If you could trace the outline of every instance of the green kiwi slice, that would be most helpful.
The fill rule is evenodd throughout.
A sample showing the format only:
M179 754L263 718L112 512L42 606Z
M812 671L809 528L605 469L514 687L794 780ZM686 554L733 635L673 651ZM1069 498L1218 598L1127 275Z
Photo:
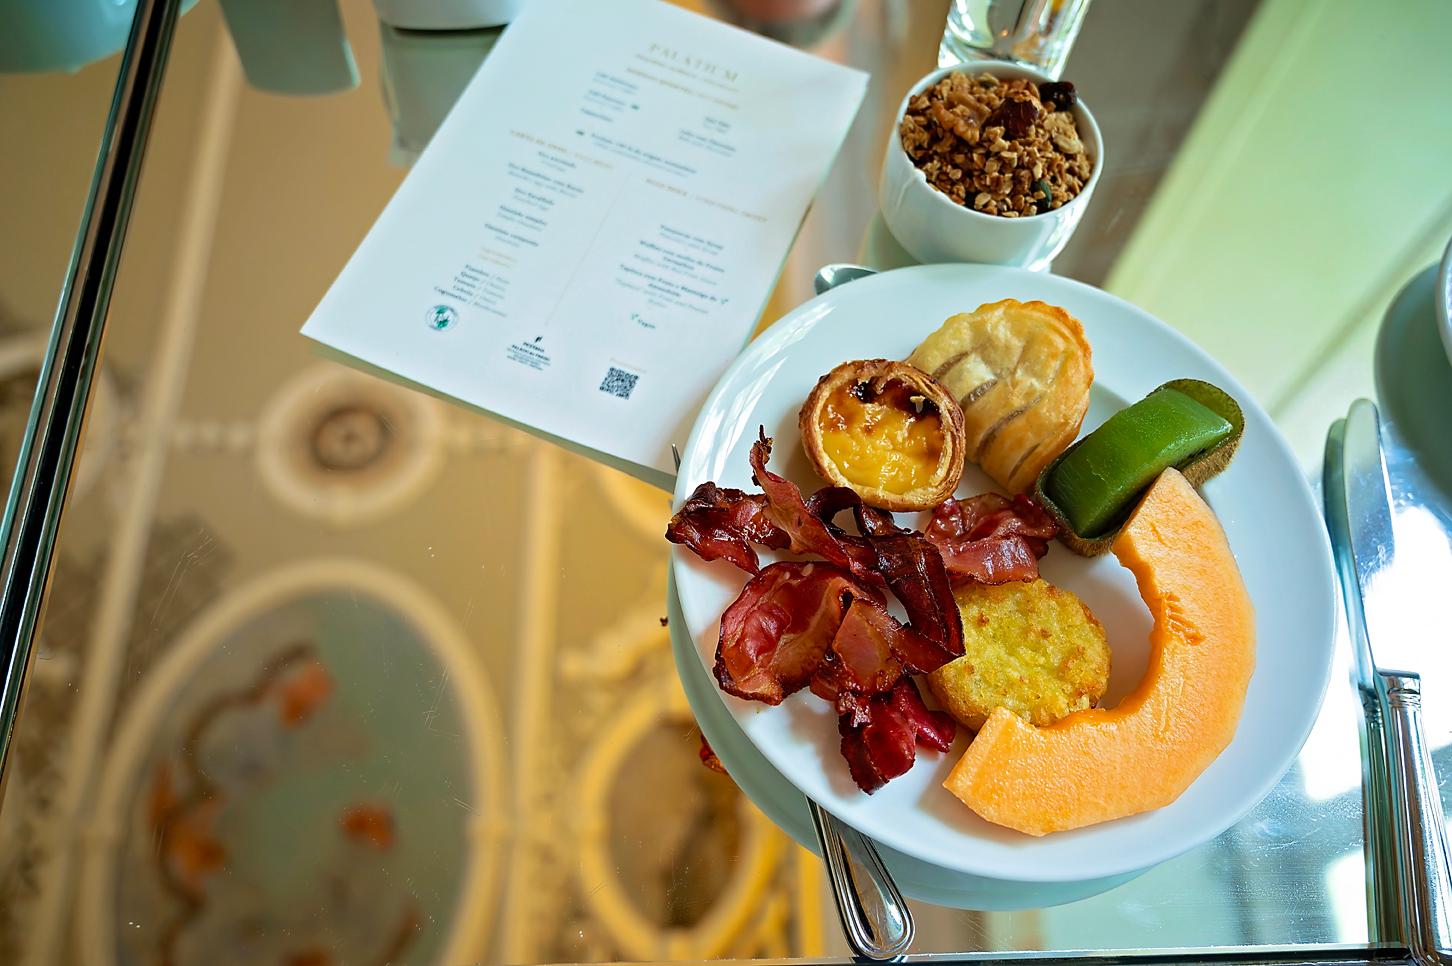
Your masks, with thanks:
M1169 381L1136 403L1111 416L1104 424L1069 447L1043 470L1034 485L1033 496L1059 523L1061 541L1080 556L1095 556L1106 552L1141 496L1165 468L1175 467L1197 488L1228 466L1244 432L1244 416L1234 399L1214 385L1194 378Z

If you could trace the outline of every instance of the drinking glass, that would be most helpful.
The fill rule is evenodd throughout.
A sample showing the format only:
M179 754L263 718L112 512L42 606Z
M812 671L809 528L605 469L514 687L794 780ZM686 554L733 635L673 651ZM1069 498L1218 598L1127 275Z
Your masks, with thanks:
M1059 78L1091 0L951 0L939 55L939 66L946 67L973 60L1006 60L1036 68L1055 80Z

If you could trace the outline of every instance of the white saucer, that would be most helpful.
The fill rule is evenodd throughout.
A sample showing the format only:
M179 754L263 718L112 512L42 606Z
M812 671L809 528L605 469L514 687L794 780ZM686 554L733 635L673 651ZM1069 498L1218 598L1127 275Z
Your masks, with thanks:
M1408 475L1417 491L1425 494L1425 501L1452 523L1452 447L1448 446L1446 420L1452 409L1452 363L1441 353L1437 330L1440 324L1436 303L1444 280L1435 264L1410 279L1389 306L1377 335L1374 364L1377 393L1384 416L1389 420L1396 440L1405 448L1410 459L1402 460L1402 471ZM1452 266L1452 247L1447 265Z

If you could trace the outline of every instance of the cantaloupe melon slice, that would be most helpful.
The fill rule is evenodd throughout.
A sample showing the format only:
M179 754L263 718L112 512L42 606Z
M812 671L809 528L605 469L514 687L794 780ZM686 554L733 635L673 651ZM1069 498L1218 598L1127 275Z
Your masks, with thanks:
M1179 472L1169 468L1154 483L1112 545L1115 555L1133 574L1154 619L1147 672L1137 688L1114 708L1079 711L1046 728L1035 728L1004 708L994 712L943 784L986 820L1033 835L1072 829L1156 809L1174 801L1226 747L1235 733L1254 666L1254 614L1241 576L1216 516Z

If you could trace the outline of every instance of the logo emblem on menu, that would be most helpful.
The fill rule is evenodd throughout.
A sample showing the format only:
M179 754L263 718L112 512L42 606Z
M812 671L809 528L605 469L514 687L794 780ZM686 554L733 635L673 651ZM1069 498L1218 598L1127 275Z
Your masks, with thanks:
M436 331L442 331L451 328L457 321L457 311L450 306L441 304L431 307L426 314L426 321L429 327Z

